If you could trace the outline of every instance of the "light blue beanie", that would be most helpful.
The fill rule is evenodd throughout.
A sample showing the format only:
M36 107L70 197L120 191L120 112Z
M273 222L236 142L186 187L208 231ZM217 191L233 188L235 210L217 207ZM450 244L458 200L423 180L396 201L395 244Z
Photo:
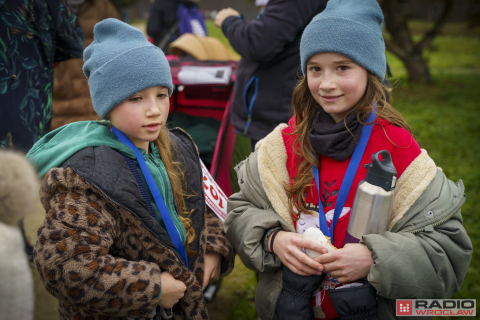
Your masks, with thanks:
M169 64L162 50L148 42L140 30L116 19L110 18L97 23L94 28L94 41L84 50L84 62L83 71L87 78L94 109L102 119L116 106L134 94L145 89L155 86L163 86L167 88L170 96L173 90L172 78Z
M306 66L308 59L316 53L327 52L332 52L341 54L348 57L383 80L386 72L386 67L385 46L380 25L383 20L383 14L377 0L329 0L325 10L314 17L304 30L301 40L300 48L301 64L303 74L306 74Z

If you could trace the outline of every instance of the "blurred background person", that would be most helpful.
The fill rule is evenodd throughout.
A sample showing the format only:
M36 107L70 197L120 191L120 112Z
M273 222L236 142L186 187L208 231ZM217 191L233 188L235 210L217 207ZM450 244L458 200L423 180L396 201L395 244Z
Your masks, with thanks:
M180 36L186 33L191 33L198 36L206 36L207 32L204 17L197 4L200 0L155 0L150 7L150 12L147 24L147 34L153 39L153 44L161 48L168 55L167 49L170 43Z
M235 83L235 95L232 110L232 122L236 133L250 138L253 150L255 143L273 130L278 124L287 122L292 115L291 97L300 71L299 66L300 59L299 52L300 40L303 30L313 17L324 9L327 1L323 0L314 1L308 0L270 0L257 18L248 23L244 21L239 12L231 8L220 10L215 19L215 25L221 29L236 52L241 55ZM260 0L258 5L265 5Z
M55 77L54 84L52 105L53 111L53 117L50 130L53 130L66 124L77 121L94 120L98 118L93 108L88 85L88 80L82 71L83 63L83 57L80 57L59 63L54 72ZM120 19L120 14L109 0L66 0L71 9L77 16L78 21L85 35L84 46L88 46L93 40L93 29L95 24L107 18L113 18Z
M0 319L16 319L29 320L33 319L34 307L34 296L32 276L26 254L23 249L24 245L22 233L19 227L20 221L27 215L33 212L39 199L38 191L40 186L33 168L23 155L0 149L0 269Z
M269 1L270 0L255 0L255 5L259 7L263 10Z
M82 56L84 44L84 35L75 15L71 11L64 0L1 0L0 5L0 20L2 24L0 32L0 148L13 148L27 152L37 140L49 131L52 115L52 96L54 72L53 67L54 63Z

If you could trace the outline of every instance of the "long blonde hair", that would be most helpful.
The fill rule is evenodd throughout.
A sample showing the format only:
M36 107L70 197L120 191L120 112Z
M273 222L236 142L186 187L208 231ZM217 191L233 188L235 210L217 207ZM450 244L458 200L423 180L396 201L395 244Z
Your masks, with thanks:
M307 76L301 78L293 93L292 100L293 109L296 125L292 134L295 135L294 146L294 152L298 160L297 164L298 172L292 185L285 186L289 199L289 208L291 213L296 208L298 213L302 212L309 213L305 206L305 200L307 196L306 189L312 185L313 175L312 166L318 166L319 165L312 153L313 149L310 143L308 133L312 126L314 118L321 107L313 97L308 87ZM363 96L351 112L357 112L357 119L362 125L366 125L367 118L372 111L376 101L376 112L377 116L388 121L392 124L411 132L410 128L400 113L393 108L387 101L387 93L389 89L383 85L378 77L368 72L368 79L366 91ZM348 130L345 117L343 121ZM374 125L381 125L385 133L385 128L379 123Z
M170 182L180 220L186 231L186 242L187 254L190 256L195 254L195 252L189 245L195 240L195 231L190 216L193 210L188 210L184 199L189 196L184 186L186 186L185 180L184 169L181 162L173 156L175 154L179 154L177 146L171 140L169 131L164 125L158 137L154 142L155 146L158 148L160 156L166 169Z

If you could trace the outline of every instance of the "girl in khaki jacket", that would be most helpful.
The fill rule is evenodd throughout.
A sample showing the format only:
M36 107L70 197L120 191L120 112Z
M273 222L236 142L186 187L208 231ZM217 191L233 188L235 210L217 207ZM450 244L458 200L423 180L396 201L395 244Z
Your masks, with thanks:
M386 71L385 49L380 26L384 16L376 0L352 1L330 0L325 10L314 18L303 33L300 49L303 77L293 93L294 116L287 125L281 125L256 145L256 151L237 167L241 192L231 196L228 202L228 215L224 223L226 235L246 266L260 273L256 297L256 309L262 319L285 319L289 316L307 315L319 319L331 319L353 315L338 307L338 300L332 299L339 292L348 292L344 284L368 278L373 305L366 308L367 302L354 312L370 319L378 312L380 319L395 319L395 299L431 298L447 298L458 291L467 271L472 252L472 245L462 225L460 209L465 200L463 184L450 182L411 135L409 127L403 118L386 100L386 91L381 84ZM398 178L388 232L364 236L359 243L346 245L346 232L357 185L366 175L365 164L370 163L371 155L381 150L389 150L398 173ZM327 253L327 249L301 237L307 221L313 221L312 225L331 232L329 239L338 250ZM349 190L345 185L347 168L356 170ZM313 260L302 252L302 248L314 250L323 254ZM308 298L293 311L288 307L295 304L300 296ZM317 281L316 292L303 290ZM283 295L296 292L291 301L283 300ZM359 152L359 163L354 163L352 154ZM304 284L303 289L292 288L290 284ZM319 171L318 182L314 178L314 169ZM344 301L348 307L356 300ZM310 303L315 307L309 311ZM357 296L365 296L358 291Z

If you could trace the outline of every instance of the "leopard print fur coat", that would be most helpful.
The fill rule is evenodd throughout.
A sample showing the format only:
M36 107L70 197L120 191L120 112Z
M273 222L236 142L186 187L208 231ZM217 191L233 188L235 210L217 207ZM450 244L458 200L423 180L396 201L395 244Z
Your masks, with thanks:
M194 209L192 219L197 239L192 243L197 254L189 259L189 268L184 264L165 231L149 214L133 176L124 163L123 157L107 146L82 149L61 167L51 169L44 178L40 194L47 216L38 232L38 238L34 251L34 261L38 272L47 290L59 300L60 319L117 320L150 318L157 305L161 288L160 272L167 271L186 284L187 289L184 296L174 308L174 319L209 319L203 296L202 287L204 272L204 255L209 252L219 253L222 257L221 276L228 275L233 268L234 254L232 247L226 239L221 221L210 211L206 210L204 197L201 186L201 176L194 164L198 155L191 152L184 159L187 169L187 176L197 188L197 198L187 200L187 205ZM103 179L102 175L108 176L111 180Z

